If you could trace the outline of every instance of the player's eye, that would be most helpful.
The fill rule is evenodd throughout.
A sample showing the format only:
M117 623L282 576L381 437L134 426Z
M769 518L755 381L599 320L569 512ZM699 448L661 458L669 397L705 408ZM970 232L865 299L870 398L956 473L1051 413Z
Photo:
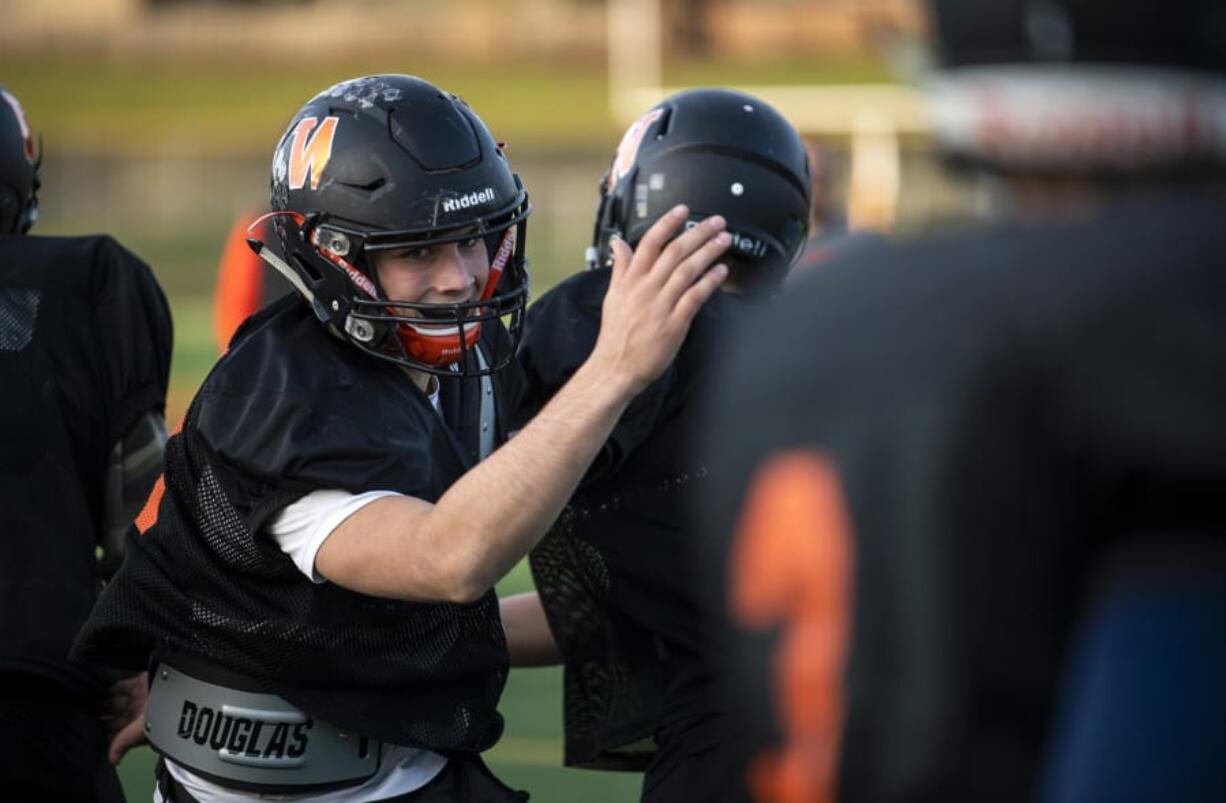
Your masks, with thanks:
M462 249L469 250L474 248L478 245L482 243L482 238L478 237L474 237L460 241L459 244Z
M433 249L429 247L420 247L416 248L409 248L397 255L400 258L415 261L422 261L430 259L433 253Z

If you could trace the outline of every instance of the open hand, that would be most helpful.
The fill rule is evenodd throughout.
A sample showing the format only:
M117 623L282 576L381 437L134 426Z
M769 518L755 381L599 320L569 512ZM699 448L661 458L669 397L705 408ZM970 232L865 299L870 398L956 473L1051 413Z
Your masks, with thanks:
M148 696L147 674L141 673L132 677L121 680L112 685L103 699L101 718L109 736L108 760L113 764L118 764L128 749L147 741L144 730L146 705Z
M609 289L603 303L601 328L591 358L616 381L622 381L631 396L638 393L665 370L677 353L697 312L727 276L727 266L715 263L731 243L722 216L712 216L673 239L674 234L688 216L688 209L682 204L663 216L645 233L634 251L621 239L612 240L613 264Z

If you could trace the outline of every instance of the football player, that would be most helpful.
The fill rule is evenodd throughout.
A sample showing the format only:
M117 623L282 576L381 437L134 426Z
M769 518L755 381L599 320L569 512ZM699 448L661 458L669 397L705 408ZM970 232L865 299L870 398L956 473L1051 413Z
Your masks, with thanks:
M741 314L750 297L762 300L776 292L804 246L810 207L810 184L804 146L797 132L774 108L755 97L718 88L677 93L646 112L626 133L602 182L589 269L570 277L533 304L520 356L527 387L516 418L529 422L596 348L604 300L610 291L612 244L620 239L635 245L674 204L687 203L694 227L705 215L722 215L733 242L725 258L731 270L723 289L700 313L675 363L636 398L620 419L550 533L530 555L538 592L504 599L503 608L513 666L564 662L566 764L599 768L646 769L642 798L647 801L716 801L722 799L728 765L721 748L729 727L722 702L712 697L708 673L698 659L703 654L698 599L682 529L682 501L687 488L703 485L707 467L690 459L686 445L693 404L718 389L709 382L715 336Z
M0 541L6 550L0 573L0 785L11 800L120 801L123 793L108 761L104 703L121 705L130 684L111 671L68 659L69 649L100 591L102 580L119 565L127 532L161 468L165 431L163 417L171 351L171 323L168 305L148 266L108 236L50 237L26 235L37 219L40 154L18 100L0 87L0 386Z
M1218 600L1223 587L1222 535L1226 530L1226 313L1226 136L1226 20L1220 0L1109 2L1105 0L936 0L930 4L940 57L929 95L937 139L955 162L994 184L999 212L982 230L896 243L834 261L798 282L776 307L731 334L702 436L713 478L694 499L718 614L730 632L711 662L731 670L730 698L750 743L740 765L747 783L726 798L770 801L1035 800L1054 748L1055 713L1080 607L1094 599L1093 577L1134 545L1164 553L1187 540L1216 542ZM1223 695L1185 695L1182 684L1198 672L1195 658L1132 695L1118 690L1101 711L1151 715L1147 724L1086 731L1072 769L1094 765L1097 750L1121 748L1108 773L1082 787L1045 787L1053 800L1213 800L1226 793L1220 761ZM1189 737L1183 726L1206 712L1216 721L1217 744ZM1200 570L1184 559L1178 572L1156 572L1141 584L1165 594L1180 573ZM1131 669L1127 660L1102 665L1105 679ZM1144 626L1149 614L1138 606L1122 621ZM1202 644L1203 657L1223 654L1217 637ZM1167 759L1180 760L1189 772L1166 772Z
M511 362L529 289L525 258L528 195L483 121L457 97L413 76L375 75L339 83L314 97L296 113L274 153L270 197L279 243L251 242L298 290L248 319L202 386L167 454L166 489L156 525L137 542L80 636L79 652L131 667L151 666L147 716L118 737L120 749L143 733L160 753L159 792L163 800L240 799L287 793L306 800L505 801L525 799L494 778L479 757L503 731L497 707L509 660L492 585L523 557L555 517L627 403L670 363L695 313L727 273L715 261L729 244L719 217L673 239L686 210L674 210L632 250L620 242L615 248L615 290L609 294L598 347L548 408L505 447L506 409L519 380Z

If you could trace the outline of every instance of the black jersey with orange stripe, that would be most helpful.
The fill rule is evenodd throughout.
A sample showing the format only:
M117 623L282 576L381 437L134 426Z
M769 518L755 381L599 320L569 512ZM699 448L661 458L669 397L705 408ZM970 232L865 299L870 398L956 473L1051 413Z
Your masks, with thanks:
M1031 800L1063 666L1088 575L1111 546L1138 533L1225 532L1226 411L1226 201L1189 188L1111 201L1073 222L1005 224L847 255L797 282L770 312L754 316L725 340L732 360L718 373L701 437L712 479L692 501L721 637L711 659L726 679L749 743L742 757L753 785L763 789L782 783L803 799L821 799L835 787L841 801ZM787 525L761 511L791 511ZM808 768L787 779L787 760Z

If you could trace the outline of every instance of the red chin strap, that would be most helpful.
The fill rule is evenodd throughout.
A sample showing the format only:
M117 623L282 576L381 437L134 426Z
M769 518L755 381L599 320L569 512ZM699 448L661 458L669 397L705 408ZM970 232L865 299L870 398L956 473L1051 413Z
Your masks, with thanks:
M455 325L437 326L402 323L396 327L395 333L404 351L414 360L435 367L445 367L459 362L465 352L472 350L481 336L481 322L476 321ZM478 299L482 301L491 298L514 251L516 240L516 230L513 226L504 232L497 250L491 262L486 284ZM463 331L463 348L461 344L461 327Z
M427 327L416 327L410 324L401 324L396 327L396 335L405 353L415 361L436 367L444 367L459 362L465 352L474 348L480 336L481 330L480 322L464 324L464 348L460 348L460 338L456 326L436 327L442 332L434 335Z

